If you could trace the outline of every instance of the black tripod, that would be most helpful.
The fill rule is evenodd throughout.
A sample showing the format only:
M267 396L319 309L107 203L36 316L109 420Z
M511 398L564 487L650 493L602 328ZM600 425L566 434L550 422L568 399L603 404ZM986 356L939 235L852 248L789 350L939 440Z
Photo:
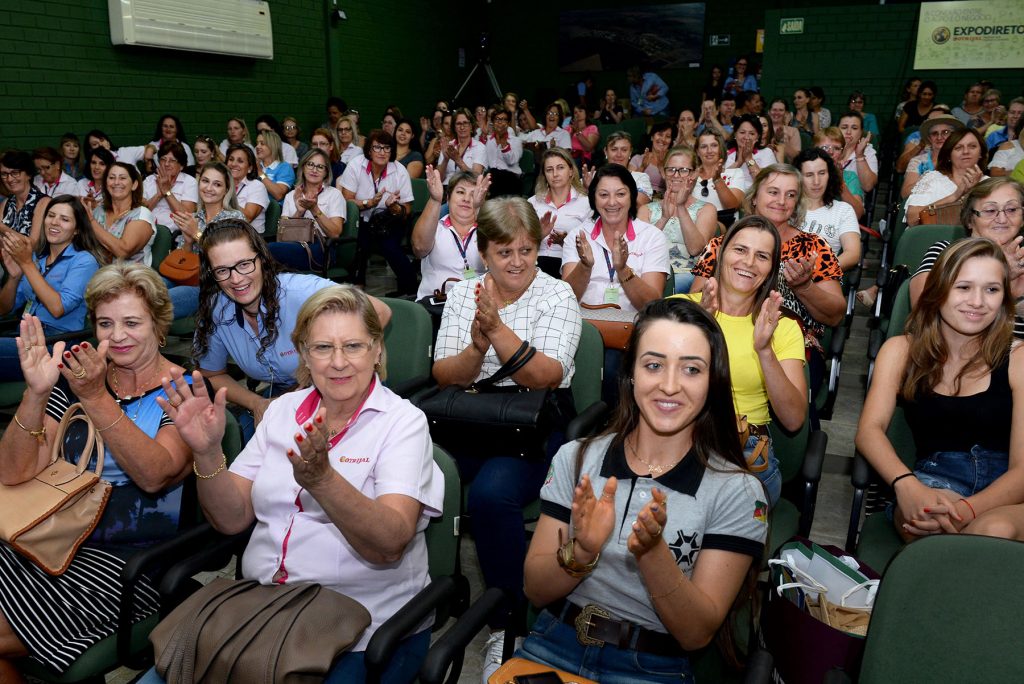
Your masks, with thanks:
M480 54L476 63L462 83L458 90L452 99L453 103L457 102L461 94L473 78L475 74L482 66L489 80L497 101L501 101L503 97L503 92L499 85L494 71L489 61L488 46L488 33L482 33L480 39Z

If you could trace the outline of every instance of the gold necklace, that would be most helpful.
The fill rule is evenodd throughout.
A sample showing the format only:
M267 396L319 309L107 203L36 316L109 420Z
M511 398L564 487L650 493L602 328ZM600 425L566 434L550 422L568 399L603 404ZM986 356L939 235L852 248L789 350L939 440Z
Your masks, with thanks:
M118 379L119 372L117 366L112 366L111 371L111 384L116 396L118 400L122 400L126 402L132 401L135 395L131 394L124 396L121 395ZM146 384L142 385L145 387L152 382L154 376L159 372L161 364L158 362L155 372L150 374ZM135 391L138 392L140 384L137 380L135 386ZM141 397L147 390L143 390L138 396Z
M502 297L503 304L503 308L509 306L518 300L526 291L529 288L536 276L535 272L533 277L527 285L517 292L513 294L510 298L506 298ZM496 284L495 282L496 289L499 289ZM499 290L499 295L501 294Z
M633 455L640 463L648 469L651 476L657 478L665 472L672 469L682 460L682 456L669 464L660 465L652 464L643 458L639 453L635 445L631 445L627 439L626 446L632 450ZM638 442L638 436L634 440Z

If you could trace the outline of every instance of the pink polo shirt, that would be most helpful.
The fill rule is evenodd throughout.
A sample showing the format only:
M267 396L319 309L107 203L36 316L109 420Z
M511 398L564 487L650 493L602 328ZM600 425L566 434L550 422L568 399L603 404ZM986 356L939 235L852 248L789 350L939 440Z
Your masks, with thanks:
M243 557L243 576L270 585L284 562L288 582L316 582L361 602L371 614L372 622L352 650L363 651L374 631L429 582L427 552L424 533L429 518L439 516L443 504L444 477L433 461L432 445L424 413L383 386L378 380L345 436L329 450L332 467L363 494L374 499L386 494L403 494L422 502L423 510L415 534L398 563L378 566L359 556L318 502L296 483L285 451L296 446L292 437L319 407L320 395L313 387L285 394L270 405L252 440L232 464L230 471L253 482L252 499L257 523Z

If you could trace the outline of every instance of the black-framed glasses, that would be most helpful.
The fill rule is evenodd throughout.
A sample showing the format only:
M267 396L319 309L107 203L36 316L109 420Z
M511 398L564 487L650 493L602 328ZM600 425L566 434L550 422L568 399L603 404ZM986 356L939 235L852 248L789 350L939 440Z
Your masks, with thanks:
M372 152L383 153L390 152L392 146L388 145L378 144L374 144L370 147Z
M326 171L328 167L323 164L310 161L305 164L305 168L312 170L321 171L321 172Z
M231 276L232 270L241 275L246 275L254 272L256 268L256 263L259 258L258 256L248 259L242 260L231 266L225 266L212 269L212 275L217 282L228 280Z
M665 174L671 176L682 176L687 175L693 172L695 170L693 168L685 167L665 167Z

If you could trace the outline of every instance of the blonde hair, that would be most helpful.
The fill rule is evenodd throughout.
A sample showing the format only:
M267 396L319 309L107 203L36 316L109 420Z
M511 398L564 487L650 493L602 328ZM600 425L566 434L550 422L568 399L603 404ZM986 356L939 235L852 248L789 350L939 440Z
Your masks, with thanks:
M154 326L161 339L165 339L173 319L173 309L167 287L156 270L140 263L119 260L98 270L87 284L85 294L88 316L94 327L96 323L96 310L98 305L112 300L126 293L135 294L142 299L153 320Z
M813 136L813 142L815 146L819 145L826 140L830 141L834 141L839 143L845 145L845 137L843 134L842 130L835 126L831 126L821 130Z
M282 152L282 142L280 136L275 132L271 130L258 131L257 140L262 137L265 144L270 152L273 159L278 162L283 161Z
M380 357L378 374L382 381L386 379L386 349L384 345L384 331L379 318L369 298L363 291L349 285L334 285L319 290L309 297L299 310L291 336L292 343L299 354L299 363L294 375L300 388L312 385L312 377L304 355L304 347L311 328L316 319L327 312L354 313L360 317L371 339L371 344L380 347Z
M744 195L741 207L745 215L757 214L753 203L760 187L771 175L775 174L794 177L797 182L797 202L792 215L789 220L790 225L797 228L801 227L806 211L806 207L801 174L795 167L789 164L780 164L776 163L765 167L760 170L751 186Z
M541 156L539 165L540 169L535 186L535 194L542 197L548 193L549 187L543 169L545 162L552 157L558 157L566 163L570 171L570 186L576 190L580 195L586 195L587 191L580 178L577 167L568 150L556 147L545 150Z

